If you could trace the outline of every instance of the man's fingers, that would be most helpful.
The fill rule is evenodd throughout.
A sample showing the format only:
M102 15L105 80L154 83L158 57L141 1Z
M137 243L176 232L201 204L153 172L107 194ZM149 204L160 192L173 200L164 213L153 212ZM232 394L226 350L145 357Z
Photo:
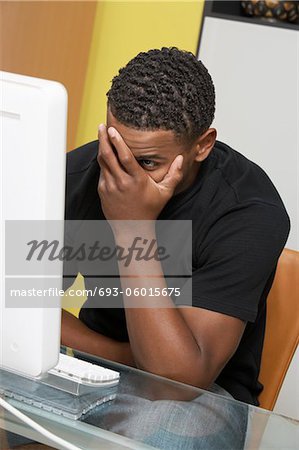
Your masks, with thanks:
M168 171L168 172L164 178L164 179L158 184L164 188L168 189L171 193L171 195L174 191L179 182L182 180L183 176L182 167L183 161L183 157L182 155L178 155L172 163Z
M108 130L109 137L115 148L118 154L118 158L121 164L125 170L129 175L134 175L136 176L141 169L134 156L129 148L126 144L121 136L115 128L111 127Z
M106 127L103 123L99 127L98 135L99 139L99 149L98 160L100 164L100 156L104 162L109 169L110 173L117 179L122 179L123 175L123 171L114 152L107 133Z
M104 145L105 141L104 132L105 125L103 125L103 129L101 124L99 127L99 146L97 158L98 163L101 169L100 175L99 186L100 184L104 187L106 187L106 186L107 181L110 185L113 181L113 177L105 159L103 159L102 153L102 148L105 144ZM100 127L102 128L102 132L100 134Z
M112 188L114 185L115 187L115 180L108 166L105 161L102 157L101 154L99 154L97 159L101 169L100 178L104 180L105 182L105 186Z

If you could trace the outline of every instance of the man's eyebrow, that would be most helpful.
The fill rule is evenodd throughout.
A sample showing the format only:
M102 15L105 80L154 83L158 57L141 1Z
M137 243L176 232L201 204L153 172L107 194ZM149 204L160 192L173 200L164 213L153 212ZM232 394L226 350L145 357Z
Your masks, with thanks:
M167 158L167 157L159 155L160 154L150 153L146 154L134 155L136 159L151 159L162 160L166 160Z

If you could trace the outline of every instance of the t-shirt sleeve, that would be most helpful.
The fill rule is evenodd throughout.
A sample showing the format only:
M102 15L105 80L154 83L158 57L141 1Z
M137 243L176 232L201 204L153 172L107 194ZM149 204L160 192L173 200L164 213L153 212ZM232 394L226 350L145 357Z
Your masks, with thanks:
M280 254L286 242L289 231L289 219L284 209L273 205L259 203L234 208L226 213L213 224L206 235L199 248L197 248L195 258L197 265L192 275L192 306L200 307L233 316L245 321L254 321L257 315L259 301L269 278L275 269Z

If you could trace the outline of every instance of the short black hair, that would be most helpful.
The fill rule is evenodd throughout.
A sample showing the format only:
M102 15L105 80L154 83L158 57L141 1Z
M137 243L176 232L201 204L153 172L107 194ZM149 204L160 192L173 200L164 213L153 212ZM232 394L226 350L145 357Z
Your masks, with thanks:
M160 49L154 49L140 53L130 61L125 67L120 69L118 75L113 78L111 87L107 94L109 107L112 113L117 120L126 126L142 130L155 130L159 129L172 130L180 139L190 141L199 136L209 128L214 118L215 110L215 91L213 82L210 75L204 65L190 52L173 47Z

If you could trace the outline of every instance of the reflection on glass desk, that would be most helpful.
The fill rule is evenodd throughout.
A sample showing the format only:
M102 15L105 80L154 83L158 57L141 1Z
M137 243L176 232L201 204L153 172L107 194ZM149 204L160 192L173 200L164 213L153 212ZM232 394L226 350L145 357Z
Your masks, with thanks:
M136 449L140 450L157 448L173 450L178 449L185 450L264 449L298 449L299 435L299 422L237 401L227 396L217 386L210 392L144 372L127 366L77 352L77 356L120 372L121 376L114 399L97 407L76 421L15 401L9 401L38 423L57 435L85 450L102 449ZM54 445L38 433L22 423L9 413L2 411L0 413L0 428L5 430L48 445Z

